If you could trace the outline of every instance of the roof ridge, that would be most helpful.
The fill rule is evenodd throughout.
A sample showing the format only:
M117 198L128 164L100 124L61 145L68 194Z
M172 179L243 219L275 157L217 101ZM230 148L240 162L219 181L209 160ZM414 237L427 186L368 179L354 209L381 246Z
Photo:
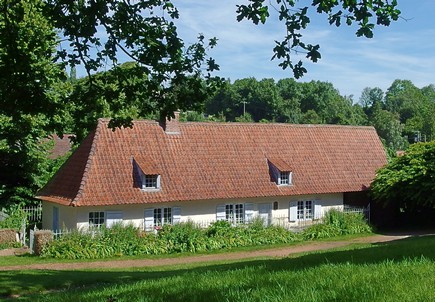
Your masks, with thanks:
M265 127L280 126L284 127L305 128L345 128L366 129L370 129L374 128L373 126L359 125L353 125L331 124L300 124L280 122L272 122L268 123L252 122L244 123L246 122L230 122L208 121L199 121L201 122L193 121L178 121L183 125L212 125L235 126L254 126ZM149 119L133 119L132 121L133 123L159 124L159 122L155 120ZM111 118L98 118L98 125L101 123L106 123L110 122Z
M97 142L99 138L103 124L105 120L100 118L98 121L97 126L93 134L92 142L91 145L88 157L83 173L82 179L79 186L76 197L72 200L71 204L75 207L80 200L83 194L84 189L87 181L89 171L92 164L93 158L95 154Z
M284 127L305 128L347 128L366 129L370 129L374 128L373 126L357 125L352 125L330 124L305 124L283 123L272 122L270 123L261 123L251 122L247 123L241 122L209 122L205 121L201 122L191 121L183 122L185 121L179 121L183 125L212 125L235 126L254 126L265 127L280 126ZM139 121L141 120L133 120L133 123Z
M133 123L137 122L151 124L159 124L159 122L155 120L151 119L133 119L132 121ZM111 118L99 118L98 120L98 124L103 123L109 124L108 123L113 119Z

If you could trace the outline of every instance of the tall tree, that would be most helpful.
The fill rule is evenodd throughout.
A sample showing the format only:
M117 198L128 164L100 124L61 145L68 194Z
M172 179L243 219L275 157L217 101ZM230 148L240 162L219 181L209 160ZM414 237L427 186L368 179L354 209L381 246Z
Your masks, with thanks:
M206 113L216 115L223 111L228 121L234 121L238 117L242 116L247 112L253 120L258 122L263 119L268 120L274 120L276 116L277 108L281 98L277 87L273 79L265 79L258 81L254 78L247 78L237 80L232 84L228 82L220 90L206 105Z
M384 98L384 92L378 87L373 88L367 87L363 89L359 102L363 108L367 113L370 117L370 109L377 105L377 104L381 104L383 108Z
M405 124L404 131L409 137L413 137L415 132L422 132L426 114L430 111L430 102L420 89L415 86L410 80L395 80L388 89L386 95L386 108L391 112L398 113L401 123Z
M400 123L400 120L397 114L381 109L381 105L379 103L374 106L372 116L370 122L375 128L378 134L383 141L385 146L392 151L400 150L404 150L407 146L407 140L403 136L403 131L404 125Z
M175 110L190 106L188 99L176 100L168 98L174 87L182 87L186 85L194 87L202 85L203 76L212 83L216 78L211 77L211 72L219 68L212 58L207 57L206 50L215 46L217 41L214 37L208 40L200 34L196 43L186 46L183 41L178 35L176 26L174 22L179 16L178 10L171 2L165 0L139 1L100 0L90 1L69 1L47 0L47 16L68 40L70 47L61 51L60 56L63 60L72 66L83 63L92 84L93 73L109 64L110 67L118 65L117 58L121 52L137 63L132 71L139 77L145 78L142 85L137 87L138 93L143 94L159 103L161 119L173 114ZM149 105L145 101L144 110Z
M233 88L233 86L229 80L226 80L223 84L215 93L212 97L207 100L205 104L205 113L216 116L223 115L227 121L233 121L236 116L240 116L240 112L243 112L243 109L240 110L240 105L243 106L243 104L237 104L235 100L237 99L237 92Z
M277 111L278 111L276 120L279 122L297 123L296 124L301 122L302 115L301 108L301 101L303 94L302 88L301 84L296 82L295 80L291 78L282 79L277 82L277 87L279 91L281 97L281 101L278 105Z
M313 81L306 83L302 83L303 90L301 102L301 109L303 113L305 113L310 110L316 111L321 123L336 124L352 124L352 99L341 96L331 83L318 81Z
M50 23L43 14L46 8L45 4L39 0L3 0L0 5L1 12L0 17L0 206L8 202L17 203L24 202L32 197L34 190L40 186L42 174L47 168L46 154L47 148L41 141L48 133L61 128L63 99L68 91L61 79L65 78L62 67L54 63L54 53L57 42L56 34Z

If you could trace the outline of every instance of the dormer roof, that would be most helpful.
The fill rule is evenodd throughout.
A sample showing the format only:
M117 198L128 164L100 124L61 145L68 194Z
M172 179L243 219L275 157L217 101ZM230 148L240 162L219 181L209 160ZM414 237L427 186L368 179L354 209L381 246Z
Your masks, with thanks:
M293 168L291 166L291 159L284 160L280 158L268 158L269 162L279 170L279 171L284 172L291 172Z

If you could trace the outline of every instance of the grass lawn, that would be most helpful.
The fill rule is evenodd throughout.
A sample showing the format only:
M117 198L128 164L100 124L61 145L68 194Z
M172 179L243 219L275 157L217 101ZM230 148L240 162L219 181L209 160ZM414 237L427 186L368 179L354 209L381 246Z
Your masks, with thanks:
M428 236L399 240L394 242L371 245L356 245L342 249L298 255L282 259L263 259L255 260L218 262L155 268L143 268L116 270L49 271L22 271L0 272L0 298L6 299L12 295L17 295L17 300L26 301L158 301L435 301L435 236Z

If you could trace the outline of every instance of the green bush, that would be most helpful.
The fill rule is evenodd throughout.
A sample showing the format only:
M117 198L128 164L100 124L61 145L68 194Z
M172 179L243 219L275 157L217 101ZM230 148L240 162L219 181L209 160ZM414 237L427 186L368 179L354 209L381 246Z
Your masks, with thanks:
M186 222L173 225L164 225L162 229L158 234L159 239L162 243L167 245L168 249L167 253L190 252L202 252L207 251L206 241L207 239L205 232L198 226L191 222Z
M27 215L25 211L19 208L18 208L14 210L13 210L5 220L1 221L0 222L0 229L14 229L18 231L23 227L27 220Z
M246 246L288 243L300 240L300 236L281 227L274 226L264 227L262 222L256 222L246 225L233 226L225 221L218 221L205 230L191 222L163 226L156 235L142 232L133 226L116 225L111 228L102 228L93 232L74 231L63 235L46 246L42 256L49 257L71 259L95 259L125 255L164 254L187 252L202 252Z
M359 213L347 213L333 209L327 212L323 218L321 224L313 225L303 231L303 237L306 239L316 239L329 238L342 235L353 234L360 234L369 233L373 231L366 221L363 215Z
M64 234L52 242L44 248L42 255L46 257L62 258L67 259L95 259L127 255L132 255L147 254L147 249L144 248L145 237L142 236L138 229L131 225L124 226L120 225L115 225L111 228L103 228L92 231L75 231Z
M226 221L218 221L214 223L207 229L203 229L192 222L181 223L174 225L164 225L156 234L143 232L131 225L115 225L110 228L102 228L93 232L83 232L77 231L69 233L50 243L43 251L43 256L50 257L72 259L94 259L127 255L153 255L189 252L194 253L249 246L279 244L296 242L305 239L314 239L327 238L340 235L370 232L370 228L361 215L353 214L347 214L337 211L330 211L325 217L322 224L313 225L301 233L291 232L280 226L271 226L265 227L261 219L255 219L250 224L233 226Z

